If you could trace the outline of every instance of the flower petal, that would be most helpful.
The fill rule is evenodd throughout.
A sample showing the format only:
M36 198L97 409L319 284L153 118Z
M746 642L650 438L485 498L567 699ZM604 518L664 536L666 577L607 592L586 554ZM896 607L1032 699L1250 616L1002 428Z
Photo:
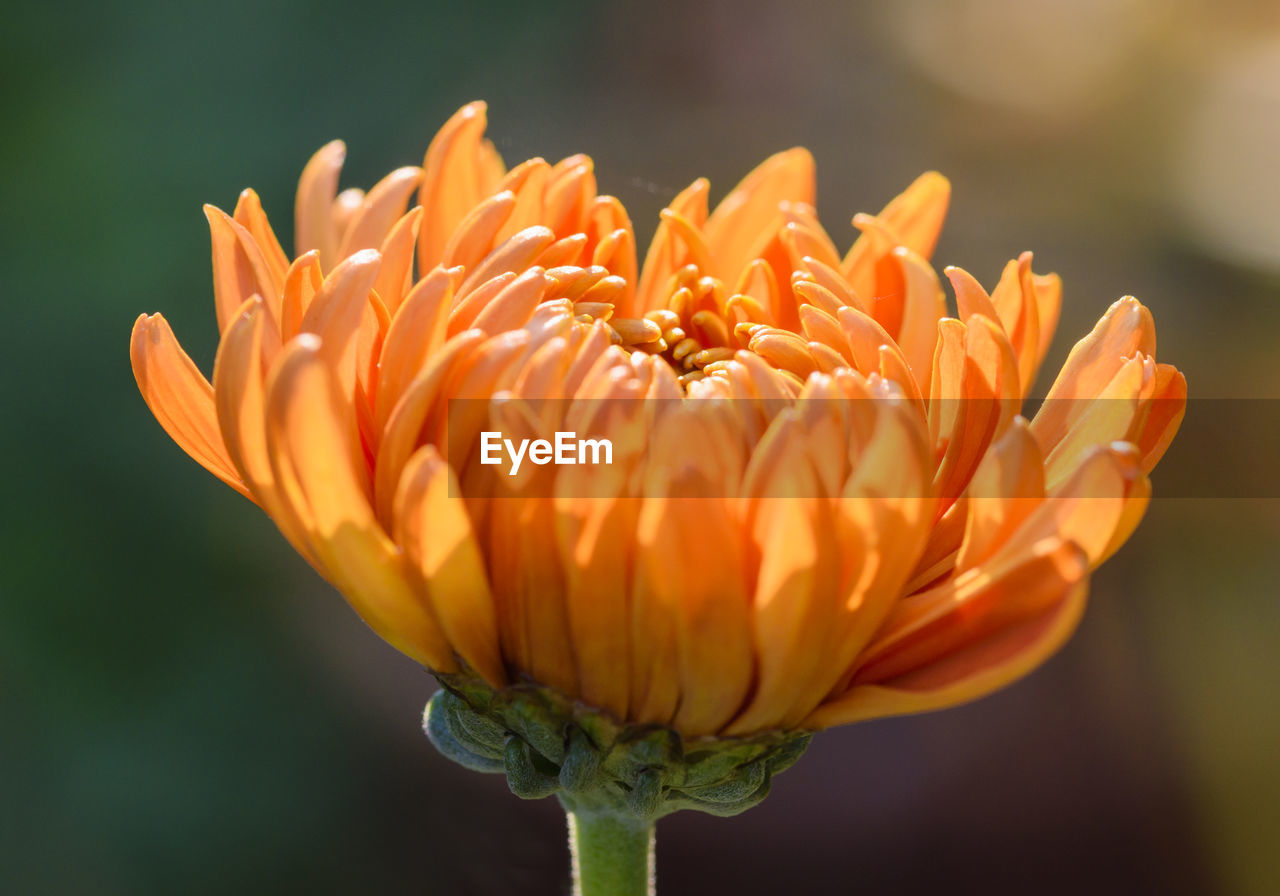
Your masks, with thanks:
M419 185L422 175L422 170L414 166L398 168L384 177L363 198L341 238L336 260L345 258L362 249L378 249L395 224L404 216L410 198Z
M333 218L333 210L341 168L345 160L346 148L342 141L336 140L327 144L315 153L304 168L297 190L295 204L295 254L299 256L313 250L317 252L321 264L326 268L334 264L339 237Z
M269 383L266 416L267 445L274 477L300 517L308 521L310 544L327 575L361 616L382 638L414 659L438 671L454 671L457 667L441 628L407 580L398 548L386 535L375 518L359 474L350 461L356 436L347 404L314 336L303 334L285 349Z
M134 375L142 396L160 424L173 440L204 468L243 495L252 498L227 454L216 419L213 388L180 346L163 316L143 314L135 322L131 339L131 359Z
M1046 397L1045 402L1031 423L1031 430L1042 446L1054 446L1062 440L1075 421L1086 411L1090 404L1087 400L1098 396L1113 379L1127 360L1139 354L1154 356L1156 345L1154 323L1149 312L1133 297L1124 297L1110 307L1091 333L1074 346Z
M666 414L655 432L644 499L637 530L637 561L633 608L633 681L648 686L631 707L640 720L670 723L690 735L712 734L724 725L741 706L753 678L752 638L748 610L745 546L713 458L692 461L685 449L688 444L715 444L722 440L709 430L717 424L711 419L680 407Z
M213 377L216 412L224 443L230 458L255 500L269 515L296 550L316 568L321 569L307 537L306 524L278 491L267 450L265 424L265 372L268 366L263 357L263 346L267 315L262 302L255 297L246 303L229 327L218 348Z
M457 111L434 137L426 153L422 167L424 172L417 203L425 209L419 235L418 270L429 271L442 261L444 249L456 227L476 205L495 192L501 175L500 162L492 148L483 138L486 125L486 104L474 101Z
M655 232L642 266L637 291L637 303L640 310L645 311L665 307L668 296L665 292L668 278L688 262L688 250L685 243L677 237L673 226L667 219L662 219ZM710 183L701 177L675 197L666 209L698 228L707 221L707 200Z
M946 214L950 196L950 185L947 179L937 172L927 172L915 180L907 189L892 200L876 217L887 231L893 234L892 245L903 245L927 260L931 257ZM855 272L870 269L884 250L875 245L876 239L865 231L853 245L843 261L842 270L856 289L859 281Z
M251 189L245 189L241 194L233 213L233 219L247 230L262 253L273 278L274 292L278 294L283 284L285 275L289 266L289 261L269 222L256 192Z
M262 297L278 320L280 287L260 249L249 231L216 207L207 204L204 209L211 233L215 303L220 332L224 332L242 305L254 294Z
M734 282L752 259L760 256L764 247L784 223L780 207L783 202L813 204L815 197L815 177L813 156L804 148L797 147L771 156L753 170L723 199L705 222L706 242L715 264L715 272L724 280Z
M914 713L957 705L985 695L1026 675L1062 645L1079 622L1087 592L1087 559L1072 542L1052 541L1038 544L1034 554L989 576L970 576L964 583L948 583L936 591L908 599L917 602L886 625L883 636L868 650L868 661L860 668L850 688L812 713L804 723L809 727L820 728L891 715ZM911 631L911 637L902 638L902 631ZM877 647L892 642L893 648Z
M442 460L434 446L424 446L407 463L394 501L395 543L404 550L417 592L426 594L446 638L464 661L493 687L502 687L507 679L500 654L494 600L489 587L485 564L456 479L449 465Z

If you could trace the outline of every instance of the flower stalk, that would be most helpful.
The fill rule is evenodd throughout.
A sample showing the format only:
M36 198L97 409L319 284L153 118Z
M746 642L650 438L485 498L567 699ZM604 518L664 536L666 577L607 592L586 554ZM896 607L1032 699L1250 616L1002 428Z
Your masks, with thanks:
M652 822L608 813L576 811L566 803L573 868L573 896L653 896L655 888L654 826Z

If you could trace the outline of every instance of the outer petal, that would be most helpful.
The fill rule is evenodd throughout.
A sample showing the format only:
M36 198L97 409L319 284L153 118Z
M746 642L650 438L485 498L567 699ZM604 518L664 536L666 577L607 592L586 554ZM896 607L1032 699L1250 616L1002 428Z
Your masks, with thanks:
M252 499L230 459L223 444L216 417L213 388L178 344L168 324L160 314L141 315L134 324L131 341L131 358L133 370L140 392L157 420L174 441L203 467L240 493Z
M417 202L425 211L419 234L418 261L420 270L430 270L441 262L444 248L455 228L473 208L495 190L497 183L496 155L483 137L486 124L486 105L482 102L474 102L465 106L452 116L432 140L423 163L423 178Z
M410 197L418 186L422 176L422 170L412 165L393 171L376 184L363 199L342 237L336 260L344 258L361 249L379 248L398 220L404 215Z
M830 503L820 499L819 485L805 446L805 434L796 418L776 418L764 440L771 444L757 446L748 478L753 492L752 535L760 559L752 608L753 632L758 669L756 686L750 703L736 720L729 733L741 733L794 724L805 701L822 697L810 694L818 668L828 659L828 651L816 648L815 639L839 612L840 558L834 542ZM757 465L764 458L768 468Z
M956 562L956 571L963 572L986 561L1008 540L1044 498L1044 461L1038 446L1028 429L1027 421L1019 416L1005 435L990 448L973 476L968 492L966 532Z
M308 540L304 523L282 497L276 484L266 444L264 362L262 349L267 315L261 300L256 297L247 302L228 329L219 346L214 368L215 399L218 421L228 454L256 501L270 516L295 549L314 566L320 568Z
M499 651L496 617L484 562L454 474L433 446L426 446L413 456L406 468L395 500L395 542L404 549L418 593L426 594L446 637L464 661L494 687L502 687L507 681Z
M922 387L930 382L933 357L938 337L938 322L947 315L945 299L936 274L925 260L905 247L898 247L891 255L900 267L905 291L902 322L897 341L916 381Z
M246 189L241 193L233 214L234 220L246 229L262 252L274 279L275 291L278 293L283 283L285 274L289 266L289 262L269 222L256 192L251 189Z
M334 263L339 236L334 224L332 211L337 193L338 178L345 158L346 150L344 142L335 140L325 145L309 160L300 178L295 201L295 255L300 256L312 250L317 252L321 263L326 269Z
M413 269L418 228L423 212L421 207L414 207L395 223L383 241L380 251L383 259L374 288L389 314L394 314L413 285Z
M936 172L927 172L915 180L903 193L896 197L876 216L894 235L897 242L909 248L927 260L931 257L946 214L950 196L950 185L947 179ZM855 243L843 260L842 269L847 277L855 281L853 273L868 264L871 256L878 253L872 234L864 233Z
M276 481L300 517L308 521L311 546L330 578L366 622L393 646L432 669L449 672L457 669L451 651L439 625L406 580L400 553L376 521L360 477L351 465L355 429L349 408L321 354L319 339L304 333L286 349L272 375L267 404L267 442Z
M936 171L930 171L919 176L907 189L888 204L878 216L897 236L902 244L927 260L932 256L947 212L951 190L949 180Z
M1176 368L1166 364L1157 364L1155 370L1155 381L1152 395L1148 401L1149 411L1138 439L1137 445L1142 457L1142 469L1149 473L1163 456L1177 432L1185 415L1187 396L1187 386L1185 378Z
M249 231L214 206L206 205L204 209L211 231L215 303L220 331L224 332L244 302L254 295L262 297L278 318L280 286L276 279L269 264Z
M579 667L582 700L610 711L618 718L627 718L632 678L631 670L630 593L637 517L640 501L620 495L622 483L614 483L610 489L602 476L591 476L591 466L566 467L557 478L557 488L565 495L556 499L556 532L561 566L565 571L565 592L570 630ZM612 430L608 428L586 430L594 433Z
M991 575L976 575L911 599L918 602L897 613L868 652L870 661L858 671L852 687L811 714L804 724L818 728L884 716L926 711L956 705L990 693L1028 674L1066 641L1080 619L1087 590L1087 560L1081 550L1070 542L1043 542L1030 557Z
M705 222L706 242L714 260L716 274L728 282L736 282L749 261L759 256L785 222L779 206L784 202L813 204L815 191L814 161L808 150L797 147L771 156L745 177L725 198Z
M632 669L636 682L647 689L632 705L639 720L671 723L689 735L712 734L727 723L740 707L752 682L753 666L748 608L745 545L713 460L680 462L688 444L704 444L716 437L702 431L714 424L705 418L680 409L665 417L655 435L650 478L638 524L633 644L638 653Z
M1081 400L1096 398L1113 379L1126 360L1138 354L1153 356L1156 348L1154 323L1148 310L1132 297L1124 297L1111 306L1089 335L1076 344L1046 397L1044 404L1031 423L1031 430L1043 447L1055 445L1063 439L1072 425L1087 409L1090 402Z

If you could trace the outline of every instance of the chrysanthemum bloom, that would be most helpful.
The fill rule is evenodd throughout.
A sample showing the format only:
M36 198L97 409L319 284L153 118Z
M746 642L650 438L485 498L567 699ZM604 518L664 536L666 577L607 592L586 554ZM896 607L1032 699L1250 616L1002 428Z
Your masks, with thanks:
M926 173L877 215L853 218L862 235L842 256L815 218L813 159L798 148L768 158L708 214L708 182L699 179L667 207L642 265L622 203L597 193L591 159L531 160L508 171L484 136L484 105L462 108L433 139L422 167L396 170L369 191L336 192L344 146L324 146L304 169L296 200L294 260L284 252L252 191L243 192L232 216L208 206L220 342L211 383L184 354L162 316L140 317L133 331L132 366L144 397L164 428L193 458L265 510L295 547L383 638L433 671L446 687L428 709L428 730L439 747L473 768L506 771L514 791L529 797L557 792L575 818L582 890L620 893L642 886L651 820L682 806L729 814L756 802L816 729L870 718L950 706L990 692L1029 672L1065 641L1082 613L1089 573L1129 537L1149 501L1149 473L1172 439L1184 412L1185 381L1173 367L1156 363L1153 319L1134 298L1120 299L1070 354L1034 418L1019 416L1059 317L1060 280L1033 273L1029 253L1010 262L990 293L964 270L948 268L956 316L929 261L950 197L946 179ZM570 427L616 446L610 464L529 465L517 476L481 464L482 432L518 438Z

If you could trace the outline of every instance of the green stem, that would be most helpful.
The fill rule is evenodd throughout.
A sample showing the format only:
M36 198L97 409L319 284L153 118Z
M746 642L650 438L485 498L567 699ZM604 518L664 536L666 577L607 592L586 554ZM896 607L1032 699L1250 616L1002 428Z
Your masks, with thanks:
M570 848L573 862L574 896L654 896L654 823L606 813L569 811Z

